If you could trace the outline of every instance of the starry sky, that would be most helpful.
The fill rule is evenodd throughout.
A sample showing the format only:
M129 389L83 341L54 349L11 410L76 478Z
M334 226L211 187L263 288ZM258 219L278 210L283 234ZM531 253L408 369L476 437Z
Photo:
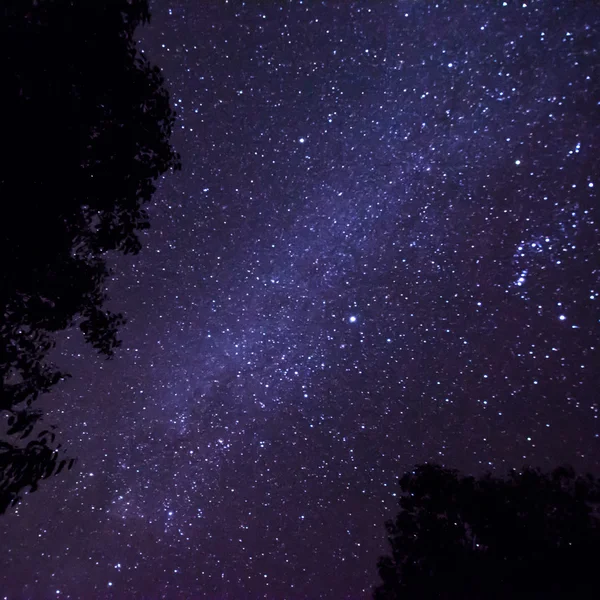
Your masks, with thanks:
M433 461L474 474L531 464L547 469L567 461L578 469L600 472L599 376L600 232L598 193L600 189L600 8L594 0L459 3L454 0L320 1L154 0L152 25L139 30L140 49L163 69L178 117L173 143L182 156L183 171L162 178L150 209L153 228L143 235L144 250L136 257L115 257L110 306L127 314L122 349L114 361L99 360L73 330L61 335L56 360L75 375L42 401L68 452L80 458L75 469L46 482L0 522L0 588L7 598L368 598L377 579L376 558L386 550L384 521L396 513L396 478L417 462Z

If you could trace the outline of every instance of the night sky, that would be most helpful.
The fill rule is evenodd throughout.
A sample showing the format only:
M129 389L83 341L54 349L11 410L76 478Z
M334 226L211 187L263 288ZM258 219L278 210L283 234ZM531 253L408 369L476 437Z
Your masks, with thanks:
M409 0L363 2L154 0L152 25L139 31L141 49L163 69L179 119L172 141L182 156L183 171L163 177L150 208L153 228L143 235L144 250L137 256L115 258L110 306L127 314L122 349L113 361L99 359L74 330L61 336L56 360L75 376L42 401L69 454L80 458L74 470L48 480L17 509L0 518L0 589L7 598L367 598L377 581L376 559L386 548L384 521L396 514L396 478L416 463L432 460L473 474L532 464L547 469L566 462L581 470L600 471L599 375L600 213L600 6L594 1L473 2Z

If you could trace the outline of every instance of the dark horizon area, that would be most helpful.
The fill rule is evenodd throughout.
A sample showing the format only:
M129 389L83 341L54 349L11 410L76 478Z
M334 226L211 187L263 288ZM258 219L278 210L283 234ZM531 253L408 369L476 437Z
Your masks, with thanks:
M498 477L529 464L547 471L563 463L600 476L599 374L600 104L600 6L594 1L465 2L395 1L151 1L152 22L136 31L140 49L163 73L177 119L171 142L181 156L182 170L162 175L148 208L151 228L140 235L143 248L137 256L110 255L109 307L126 315L114 361L99 358L74 328L59 333L53 360L73 375L37 402L77 466L40 484L40 489L0 517L0 539L9 540L0 568L0 597L17 598L370 598L378 580L376 559L387 550L384 522L397 512L398 477L418 463L433 462L477 476L489 470Z

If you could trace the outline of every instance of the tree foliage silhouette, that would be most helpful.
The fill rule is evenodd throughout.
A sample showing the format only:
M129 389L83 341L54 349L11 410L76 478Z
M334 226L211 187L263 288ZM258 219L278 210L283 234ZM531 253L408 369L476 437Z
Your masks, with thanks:
M137 253L141 246L138 233L150 225L143 206L155 192L155 181L168 170L180 168L179 157L169 142L175 118L161 72L137 50L134 35L136 28L150 19L147 0L5 0L0 10L0 63L2 67L3 158L0 164L0 194L3 214L0 220L0 251L4 262L0 274L0 414L7 414L8 424L0 450L0 513L19 499L19 490L62 468L50 430L43 432L25 446L21 441L34 432L41 413L32 409L32 403L66 376L47 360L57 332L77 324L87 342L108 358L119 345L117 331L124 317L106 310L106 282L110 274L106 259L108 252Z
M600 481L591 476L579 477L569 467L561 467L548 474L532 469L511 472L505 480L488 475L477 478L461 476L458 472L427 463L400 478L401 495L399 501L401 510L395 520L386 523L391 555L379 558L378 569L382 583L374 589L374 600L407 599L430 599L587 598L597 597L596 563L600 552L600 524L596 510L600 501Z

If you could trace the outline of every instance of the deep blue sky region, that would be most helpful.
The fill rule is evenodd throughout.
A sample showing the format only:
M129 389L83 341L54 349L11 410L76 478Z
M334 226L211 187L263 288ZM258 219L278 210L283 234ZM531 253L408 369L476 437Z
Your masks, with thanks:
M599 368L600 8L596 2L555 0L460 2L454 0L205 2L154 0L152 25L139 30L140 49L162 68L178 117L173 143L182 156L183 170L162 178L150 207L152 223L139 256L115 258L110 303L127 315L122 349L113 361L98 360L73 331L60 338L58 362L75 375L46 399L48 420L59 425L63 444L79 459L76 470L47 481L0 522L0 539L13 540L4 553L0 584L6 598L367 598L377 581L376 560L386 549L384 521L396 512L397 477L418 462L433 461L474 474L531 464L547 469L566 462L581 470L600 471Z

